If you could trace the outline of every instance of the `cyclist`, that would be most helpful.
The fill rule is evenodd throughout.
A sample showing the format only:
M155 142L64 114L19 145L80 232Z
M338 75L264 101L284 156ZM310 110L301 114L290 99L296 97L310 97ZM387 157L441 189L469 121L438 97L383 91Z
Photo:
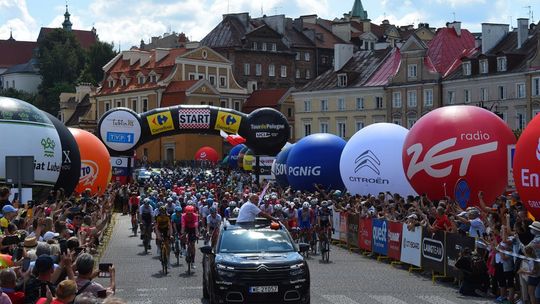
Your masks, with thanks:
M167 201L166 206L165 205L166 209L168 215L172 215L173 214L175 210L175 206L173 198L169 197L168 197L166 201Z
M210 209L210 213L207 217L206 221L207 227L207 235L211 237L212 243L213 246L214 244L216 239L214 238L218 235L214 233L218 227L219 228L220 222L221 224L222 219L221 215L217 214L217 211L215 207L211 207ZM206 239L205 242L206 244Z
M319 210L318 211L318 215L319 239L320 239L322 234L325 234L326 238L329 239L331 234L328 232L332 230L332 217L333 215L331 210L327 201L326 202L325 200L321 202L321 206Z
M283 206L279 203L274 206L274 210L273 217L277 218L281 222L287 225L287 215L283 210Z
M131 216L132 230L135 236L137 235L137 229L138 225L137 214L139 209L140 197L138 197L136 192L132 192L129 200L130 214Z
M143 244L148 247L144 249L147 250L151 249L150 242L153 224L153 209L151 205L151 201L149 198L145 198L142 204L139 209L139 221L141 224L141 237L143 240Z
M311 237L312 225L314 224L313 220L314 218L313 211L310 207L310 203L306 201L302 204L302 208L298 211L298 226L300 229L300 238L302 241L302 236L306 239L307 243L311 241Z
M237 207L233 209L232 216L233 218L237 218L239 214L240 210L241 209Z
M228 208L226 208L224 214L226 219L228 219L233 216L232 215L234 210L237 206L237 203L234 201L230 201L228 205Z
M181 229L182 207L178 206L177 206L175 208L175 212L172 214L171 219L172 226L175 240L175 246L178 246L177 241L176 243L177 238L180 239ZM182 242L182 248L184 244ZM175 249L179 250L179 247Z
M187 238L188 246L188 253L191 258L191 264L195 259L195 246L194 242L198 239L198 231L199 217L197 213L195 213L195 207L191 205L187 205L185 209L185 213L182 214L181 225L181 231L183 236L184 234Z
M167 215L167 210L165 206L161 206L159 209L159 212L155 219L155 227L156 241L156 245L160 248L161 241L165 240L169 240L172 235L172 229L171 220L168 214Z
M285 212L287 216L288 220L288 225L289 229L293 229L293 228L297 227L298 219L298 212L295 207L295 203L293 202L289 202L288 206L290 207L288 208L287 208Z
M274 209L272 204L270 202L266 195L265 198L261 203L259 207L260 210L268 214L272 214L274 213Z

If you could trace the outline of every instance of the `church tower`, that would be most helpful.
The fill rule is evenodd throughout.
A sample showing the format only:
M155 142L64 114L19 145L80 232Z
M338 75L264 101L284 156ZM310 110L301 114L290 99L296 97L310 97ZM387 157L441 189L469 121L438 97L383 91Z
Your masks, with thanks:
M355 0L350 16L352 17L350 18L357 18L361 20L366 20L368 19L368 15L366 10L363 9L363 6L361 0Z
M65 19L63 23L62 24L63 29L67 31L71 31L72 29L72 24L70 20L70 13L68 11L68 6L66 3L66 11L64 15Z

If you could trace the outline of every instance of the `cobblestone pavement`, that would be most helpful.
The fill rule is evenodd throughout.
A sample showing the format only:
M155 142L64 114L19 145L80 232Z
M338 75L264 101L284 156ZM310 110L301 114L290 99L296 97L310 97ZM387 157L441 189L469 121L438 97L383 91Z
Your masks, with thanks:
M318 255L309 260L311 275L311 296L313 304L325 304L329 303L340 304L376 303L387 304L428 304L493 303L487 299L462 297L457 293L457 289L449 284L441 283L433 284L430 277L410 273L406 270L397 268L388 264L333 246L330 264L322 264ZM161 266L157 256L155 244L152 244L151 254L145 255L139 238L131 235L129 216L118 216L110 242L100 262L113 262L117 273L117 296L127 300L131 303L170 303L185 304L206 303L202 298L202 281L200 261L200 252L197 252L195 274L187 276L185 264L181 259L179 267L175 260L167 276L161 275Z

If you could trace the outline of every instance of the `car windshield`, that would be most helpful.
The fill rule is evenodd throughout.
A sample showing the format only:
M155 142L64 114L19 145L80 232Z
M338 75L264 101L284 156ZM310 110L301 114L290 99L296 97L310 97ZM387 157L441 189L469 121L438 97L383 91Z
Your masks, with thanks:
M238 229L236 230L227 230L223 231L219 249L219 253L245 253L268 252L278 253L279 252L291 252L295 250L286 232L278 230L252 230Z

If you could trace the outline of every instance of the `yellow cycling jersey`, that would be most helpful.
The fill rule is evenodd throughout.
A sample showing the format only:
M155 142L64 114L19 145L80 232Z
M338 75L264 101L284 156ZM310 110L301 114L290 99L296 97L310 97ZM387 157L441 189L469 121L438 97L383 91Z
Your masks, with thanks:
M168 229L170 220L169 216L165 214L166 215L160 215L156 216L156 223L159 230L164 230Z

